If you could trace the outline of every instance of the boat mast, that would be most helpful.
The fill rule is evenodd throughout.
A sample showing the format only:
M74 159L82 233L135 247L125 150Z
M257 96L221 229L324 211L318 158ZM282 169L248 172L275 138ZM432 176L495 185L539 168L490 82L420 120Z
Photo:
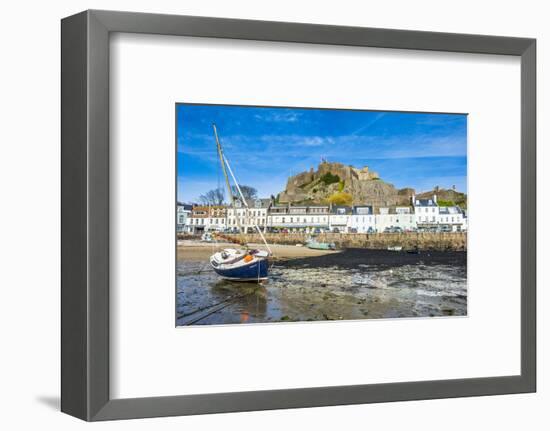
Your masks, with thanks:
M230 201L233 208L234 214L236 219L240 234L242 235L242 227L240 222L240 218L237 213L237 210L235 206L234 197L232 192L230 183L229 178L227 174L226 167L224 161L225 157L224 157L221 145L219 141L216 124L213 123L212 125L214 132L217 148L218 156L219 156L222 169L224 176L227 189L229 196ZM241 243L243 238L241 237Z
M227 159L222 155L223 159L227 165L227 167L232 178L235 183L237 189L239 193L241 199L247 210L249 210L249 207L236 179L233 173L230 165ZM256 229L263 241L270 255L272 255L272 251L269 246L264 236L259 227L255 222L254 225Z

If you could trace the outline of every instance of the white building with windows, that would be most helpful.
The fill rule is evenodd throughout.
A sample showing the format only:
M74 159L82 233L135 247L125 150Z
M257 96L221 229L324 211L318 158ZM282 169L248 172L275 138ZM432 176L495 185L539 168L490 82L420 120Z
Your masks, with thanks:
M412 207L408 206L402 206L398 207L395 207L396 222L396 226L400 227L404 231L410 231L416 228L416 220L413 211Z
M205 231L218 231L220 232L225 230L226 224L226 217L224 216L216 216L212 215L205 219L204 218L205 226Z
M231 231L237 232L241 229L246 229L248 222L248 217L246 208L241 207L236 209L228 208L227 213L227 229Z
M317 230L329 230L329 206L318 205L306 206L274 205L269 209L268 218L268 225L271 229L278 230L288 229L291 232L313 232Z
M418 199L413 195L411 199L413 204L416 227L420 229L427 228L437 227L439 219L439 208L437 204L437 196L435 195L429 199Z
M256 224L263 232L287 230L291 232L303 232L310 233L324 231L347 233L377 233L419 230L434 230L446 232L458 232L467 230L467 220L466 211L457 206L438 206L436 195L429 199L419 199L412 197L412 206L381 207L376 209L372 205L342 206L314 205L273 205L271 199L259 199L247 202L248 207L237 200L234 208L223 205L213 206L194 206L177 204L177 232L187 232L195 234L210 231L230 232L237 233L240 226L245 232L254 233Z
M447 231L455 232L466 231L467 227L465 214L461 208L457 206L451 206L447 207L439 207L439 216L438 223L440 227Z
M271 199L258 199L247 201L248 208L238 199L235 203L235 209L231 207L227 208L227 229L236 232L239 230L239 223L244 232L249 232L255 231L256 224L262 231L266 231L268 224L268 212L271 205Z
M211 231L221 231L225 230L227 221L226 218L226 207L222 205L215 206L193 206L190 217L188 216L189 232L195 234Z
M178 233L187 233L191 232L189 223L189 219L192 213L192 205L182 204L178 202L177 206L176 217L176 229Z
M374 208L371 206L355 206L352 208L352 212L349 218L348 231L354 233L376 233L376 217L374 213Z
M332 206L329 217L329 230L332 232L347 233L348 231L350 220L352 213L352 208L345 206Z
M383 233L381 232L396 230L398 229L402 231L410 231L416 228L416 219L410 207L406 206L401 206L399 207L380 207L376 216L376 226L377 232Z

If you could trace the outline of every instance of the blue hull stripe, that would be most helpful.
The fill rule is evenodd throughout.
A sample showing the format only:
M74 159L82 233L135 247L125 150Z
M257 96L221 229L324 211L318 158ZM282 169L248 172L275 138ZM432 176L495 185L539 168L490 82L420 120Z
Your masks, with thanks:
M237 279L241 280L246 279L255 280L259 278L266 278L268 274L268 259L264 259L253 263L249 265L245 265L237 268L225 269L221 269L213 267L214 271L221 276L232 279Z

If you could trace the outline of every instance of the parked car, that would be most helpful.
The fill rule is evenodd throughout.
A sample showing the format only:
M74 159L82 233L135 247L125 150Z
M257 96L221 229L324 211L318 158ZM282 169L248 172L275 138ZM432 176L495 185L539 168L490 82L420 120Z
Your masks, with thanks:
M340 233L339 229L337 228L333 228L332 232L335 233Z
M357 228L350 228L349 231L351 233L358 233L358 232Z

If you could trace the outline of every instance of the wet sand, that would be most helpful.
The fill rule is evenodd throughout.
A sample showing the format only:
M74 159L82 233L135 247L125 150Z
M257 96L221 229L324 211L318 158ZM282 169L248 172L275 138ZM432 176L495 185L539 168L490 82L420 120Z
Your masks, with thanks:
M274 256L268 281L261 284L228 282L218 277L207 262L213 251L235 244L207 244L196 242L179 244L177 268L177 325L199 325L279 322L292 321L348 320L409 317L467 316L466 252L425 251L412 253L383 250L349 249L335 251L315 250L287 245L273 245Z
M179 241L177 249L177 254L178 260L189 260L191 261L206 260L216 251L226 248L238 248L238 245L231 243L205 243L194 241ZM290 259L316 257L339 254L342 251L322 250L316 250L310 249L304 246L284 245L270 245L273 255L272 261L286 261ZM256 248L262 250L267 250L264 244L249 244L249 248Z
M427 265L441 265L466 266L467 252L463 251L421 251L415 252L380 250L353 248L338 250L320 250L310 249L304 246L282 245L270 245L273 255L272 260L285 267L313 267L324 268L336 266L340 268L352 269L362 265L389 267L420 264ZM178 244L177 255L179 260L183 259L192 261L207 260L214 252L227 247L239 247L231 243L220 243L212 244L193 241L182 241ZM250 247L265 250L265 246L260 244L250 244Z

